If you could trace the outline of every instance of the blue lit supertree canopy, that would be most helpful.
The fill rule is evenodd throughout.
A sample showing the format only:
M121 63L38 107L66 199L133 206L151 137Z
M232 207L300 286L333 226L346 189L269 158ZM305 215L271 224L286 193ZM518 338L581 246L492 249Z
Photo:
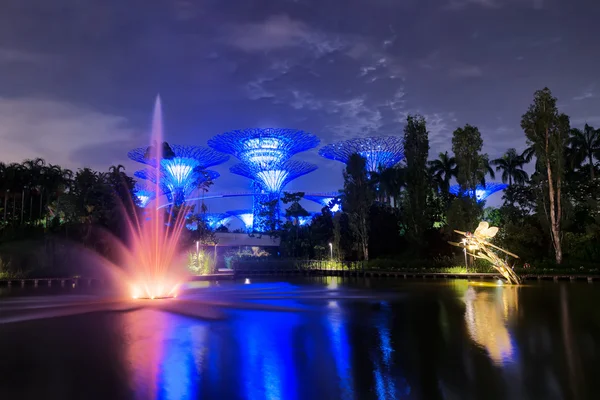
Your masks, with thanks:
M358 138L331 144L322 147L319 151L319 155L328 159L334 160L346 163L351 155L357 153L366 159L366 167L368 172L375 172L381 169L389 168L397 164L404 159L404 150L402 137L388 136L386 137L376 137Z
M493 182L489 182L484 185L486 186L477 185L475 192L471 190L466 190L462 192L462 196L468 196L476 199L477 202L480 202L486 199L491 195L508 187L508 184ZM457 196L461 193L460 185L454 185L449 188L450 193Z
M247 230L251 230L253 226L253 222L254 216L253 210L247 209L249 210L237 210L229 211L226 213L237 218L242 222Z
M307 174L317 169L317 165L301 161L291 160L283 163L272 169L265 169L254 164L237 164L230 168L230 172L239 175L244 176L258 183L261 189L268 193L279 193L286 184L300 176Z
M208 148L196 146L180 145L173 144L168 146L172 151L172 155L164 157L161 161L161 166L167 167L177 173L178 169L186 170L191 167L191 169L198 168L205 169L211 166L218 165L228 161L229 157L225 154L220 153ZM140 147L132 150L128 152L128 156L131 160L151 166L156 168L156 159L148 156L148 147Z
M149 202L155 199L155 191L151 188L146 185L140 183L136 183L134 190L134 194L138 200L140 206L145 209Z
M214 149L224 153L233 155L241 161L246 164L271 168L286 161L295 154L304 151L317 147L321 141L315 135L301 130L273 128L253 128L249 129L230 131L214 137L208 141L208 145Z
M174 201L178 205L182 204L191 193L203 182L216 179L220 174L205 169L208 167L220 164L228 160L229 156L215 151L211 149L195 146L169 145L165 143L164 147L168 148L169 154L158 163L156 159L148 155L153 153L147 148L138 148L130 151L127 156L133 160L150 166L152 168L136 172L135 176L141 179L145 179L155 184L158 178L160 189L167 197L169 201ZM159 170L158 177L156 170Z
M316 166L309 163L288 160L295 154L316 147L321 142L315 135L301 130L272 128L252 128L254 129L236 130L217 135L208 141L208 145L214 149L234 156L242 162L234 166L229 170L233 173L247 177L253 181L257 190L254 197L253 206L253 222L255 230L263 231L272 218L275 222L279 220L279 207L277 203L268 214L273 215L265 218L266 203L272 204L273 201L278 201L280 192L287 183L296 178L315 170Z
M173 174L166 168L161 168L159 179L157 179L156 169L147 169L139 170L134 173L135 177L146 180L155 185L158 180L160 190L167 198L169 202L175 201L178 205L182 204L202 183L210 180L214 180L220 176L218 172L210 170L192 170L185 174Z

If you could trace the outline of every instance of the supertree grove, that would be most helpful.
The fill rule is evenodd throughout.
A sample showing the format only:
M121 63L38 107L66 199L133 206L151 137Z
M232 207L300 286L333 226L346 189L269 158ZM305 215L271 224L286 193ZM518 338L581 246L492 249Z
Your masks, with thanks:
M253 181L255 191L253 209L253 229L257 231L264 231L269 221L277 221L279 217L279 196L284 186L294 179L315 170L317 166L306 162L288 160L295 154L318 146L320 141L316 136L307 132L293 129L263 128L252 128L254 129L236 130L218 135L208 141L208 145L214 149L234 156L242 162L234 166L229 170L233 173L247 177Z
M357 153L366 159L366 167L368 172L374 172L394 166L404 159L404 150L402 137L388 136L386 137L374 137L358 138L331 144L322 147L319 151L319 155L325 158L346 163L351 155Z
M508 184L493 182L489 182L484 185L477 185L476 189L474 192L471 190L466 190L461 193L460 185L455 185L451 186L449 190L451 194L458 196L460 193L464 196L468 196L476 199L477 202L480 202L486 199L491 195L508 187Z

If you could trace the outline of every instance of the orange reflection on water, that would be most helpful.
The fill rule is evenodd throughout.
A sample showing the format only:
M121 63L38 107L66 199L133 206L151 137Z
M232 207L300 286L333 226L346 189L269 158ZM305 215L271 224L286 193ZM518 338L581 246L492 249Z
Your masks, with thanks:
M517 287L500 286L495 288L478 288L470 287L467 291L465 297L466 306L465 321L469 335L473 341L486 350L493 362L500 365L512 362L515 351L514 345L507 325L518 309L518 291Z
M127 343L126 361L129 367L130 379L130 386L135 395L135 399L156 399L158 392L158 381L160 361L163 355L162 343L163 339L162 329L156 329L157 325L160 326L167 315L156 310L144 310L144 312L135 312L123 314L125 339Z

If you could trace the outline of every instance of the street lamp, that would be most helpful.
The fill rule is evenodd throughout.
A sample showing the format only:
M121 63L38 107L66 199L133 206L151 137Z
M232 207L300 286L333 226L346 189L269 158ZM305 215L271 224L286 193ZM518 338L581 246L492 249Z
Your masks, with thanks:
M330 253L330 257L332 261L333 259L333 252L332 243L329 243Z
M463 249L465 261L466 272L468 272L468 262L466 248L467 247L463 247ZM463 245L467 246L466 245L467 242L466 239L463 239L462 241Z
M199 241L196 241L196 247L197 263L197 267L199 270L200 266L199 251Z

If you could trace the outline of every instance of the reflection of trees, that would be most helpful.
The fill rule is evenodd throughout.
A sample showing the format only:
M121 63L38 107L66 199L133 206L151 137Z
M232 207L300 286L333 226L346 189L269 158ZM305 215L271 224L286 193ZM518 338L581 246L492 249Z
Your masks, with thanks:
M518 293L516 288L508 287L498 287L494 293L487 290L478 291L472 287L467 292L465 298L466 306L465 317L468 333L472 340L485 349L496 364L501 364L512 361L514 349L507 323L517 309L518 299Z

